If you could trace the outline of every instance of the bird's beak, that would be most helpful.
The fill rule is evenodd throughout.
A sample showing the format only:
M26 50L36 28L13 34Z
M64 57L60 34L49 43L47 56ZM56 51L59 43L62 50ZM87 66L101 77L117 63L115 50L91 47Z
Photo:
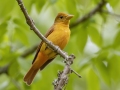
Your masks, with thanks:
M68 15L67 18L67 20L69 20L75 15Z

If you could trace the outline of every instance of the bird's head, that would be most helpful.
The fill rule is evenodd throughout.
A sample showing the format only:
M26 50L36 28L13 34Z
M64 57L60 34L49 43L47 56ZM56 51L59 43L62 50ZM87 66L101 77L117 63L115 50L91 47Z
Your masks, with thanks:
M58 13L57 17L55 19L55 23L62 23L68 25L70 20L73 16L74 15L71 15L63 13Z

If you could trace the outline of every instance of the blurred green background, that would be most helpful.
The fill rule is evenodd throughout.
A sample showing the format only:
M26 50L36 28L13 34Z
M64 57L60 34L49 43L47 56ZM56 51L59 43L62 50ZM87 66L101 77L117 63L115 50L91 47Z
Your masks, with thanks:
M66 90L120 90L120 0L107 0L105 6L101 7L101 11L97 11L97 13L90 15L92 16L76 25L71 28L71 38L68 44L64 50L69 54L74 54L76 57L72 66L73 69L79 73L83 77L79 79L76 75L72 74L69 77L69 81L66 87ZM1 0L0 3L0 90L54 90L52 83L57 77L58 70L63 70L64 66L63 59L59 56L42 71L37 74L31 86L27 86L23 81L24 76L30 67L35 54L36 47L41 41L36 35L29 27L26 23L25 19L16 1L17 0ZM74 18L71 19L71 25L79 20L78 19L83 17L94 9L100 2L104 2L104 0L23 0L23 1L28 12L34 21L38 29L44 34L49 28L53 24L55 16L60 12L68 13L74 15Z

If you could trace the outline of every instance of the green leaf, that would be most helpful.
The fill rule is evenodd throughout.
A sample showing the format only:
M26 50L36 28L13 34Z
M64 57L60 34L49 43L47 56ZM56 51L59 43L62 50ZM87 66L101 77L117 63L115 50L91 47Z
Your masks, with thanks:
M93 69L90 68L87 74L87 83L88 89L86 90L100 90L100 86L99 79L97 75L93 70Z
M97 5L100 1L101 0L94 0L94 1Z
M23 2L29 14L31 12L32 6L35 2L35 1L39 1L37 0L29 0L29 2L26 0L23 1Z
M7 46L3 48L0 48L0 58L1 56L0 61L0 65L2 66L7 64L15 60L17 60L15 59L19 56L18 55L15 51L15 53L10 50L12 49L8 46Z
M13 78L17 78L17 77L19 74L19 65L17 61L17 60L13 62L12 63L9 68L9 75Z
M32 64L32 61L29 61L23 58L19 58L18 61L18 63L21 69L20 71L22 75L24 75L28 69L29 69Z
M118 3L120 1L116 0L112 1L114 0L107 0L107 1L111 6L115 7Z
M118 83L120 80L120 56L116 55L115 55L109 59L108 62L108 67L110 74L110 75L115 82ZM113 62L113 60L114 60L114 61Z
M4 34L7 32L7 23L4 23L0 24L0 43L3 39Z
M37 0L35 3L37 11L40 12L43 7L46 3L47 2L49 1L43 0Z
M48 1L52 4L55 4L58 0L50 0Z
M102 43L102 38L100 34L97 29L98 28L96 28L93 26L89 26L88 29L88 33L91 39L97 46L101 47Z
M22 17L20 18L16 18L12 21L19 27L17 28L22 28L22 26L24 30L28 28L29 27L25 21L25 18ZM20 19L22 18L23 20Z
M2 74L1 76L0 74L0 90L8 90L6 89L9 84L9 80L10 81L8 76L6 74Z
M102 60L102 61L107 59L107 58L109 54L109 49L107 48L103 48L105 49L101 50L96 54L98 54L97 59L98 60Z
M15 32L14 39L18 42L22 42L22 44L27 45L29 45L29 43L28 39L27 34L24 30L24 29L19 27L19 28L14 29L17 30Z
M108 69L108 65L107 67L104 62L101 60L96 59L95 63L94 61L95 68L96 66L97 71L100 75L101 79L103 80L105 84L110 86L111 84L109 73Z
M85 46L87 41L87 31L81 28L78 28L79 31L77 33L77 38L76 42L80 51L83 52Z
M11 12L14 9L14 5L17 3L14 0L8 1L8 0L3 0L3 1L0 1L1 5L0 5L0 19L3 19L6 18L6 17L11 15ZM7 4L7 7L6 7L6 3L9 3L9 4ZM10 3L11 3L11 4Z
M76 10L76 5L75 0L71 0L70 2L69 0L65 2L66 4L67 11L71 14L75 13L76 12L75 8ZM72 7L71 8L71 6L72 6Z
M119 31L116 36L114 40L113 47L116 48L119 46L120 46L120 31Z
M78 45L76 44L77 40L77 36L75 35L71 35L70 39L67 45L64 50L68 52L68 53L72 53L76 54L76 52L78 49ZM70 47L73 46L73 48Z

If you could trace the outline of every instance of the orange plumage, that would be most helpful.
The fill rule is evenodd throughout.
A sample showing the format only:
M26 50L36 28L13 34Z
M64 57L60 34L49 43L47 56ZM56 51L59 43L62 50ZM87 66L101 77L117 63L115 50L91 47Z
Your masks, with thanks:
M69 24L70 20L73 16L74 15L70 15L63 13L58 13L57 17L56 17L53 25L46 34L45 37L49 40L54 44L58 46L62 49L65 47L68 42L70 37L70 33ZM49 47L49 46L42 41L39 46L37 50L37 52L34 58L32 65L30 69L27 73L24 78L24 81L29 85L31 84L35 76L39 69L41 70L47 65L56 57L57 53L53 50L50 48Z

